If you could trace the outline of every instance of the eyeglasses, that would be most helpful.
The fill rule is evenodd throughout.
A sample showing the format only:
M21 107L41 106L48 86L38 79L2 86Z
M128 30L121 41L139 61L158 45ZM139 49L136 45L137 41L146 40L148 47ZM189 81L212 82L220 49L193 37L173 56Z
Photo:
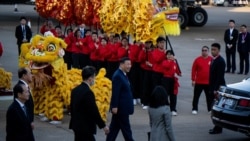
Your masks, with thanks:
M209 50L202 50L202 52L207 52Z

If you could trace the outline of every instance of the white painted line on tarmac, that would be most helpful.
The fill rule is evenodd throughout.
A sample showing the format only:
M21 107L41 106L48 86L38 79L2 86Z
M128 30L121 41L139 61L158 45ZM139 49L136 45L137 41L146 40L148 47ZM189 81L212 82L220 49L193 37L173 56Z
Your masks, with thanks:
M13 100L13 96L0 96L0 101Z
M215 41L215 39L213 38L196 38L193 40L202 41Z

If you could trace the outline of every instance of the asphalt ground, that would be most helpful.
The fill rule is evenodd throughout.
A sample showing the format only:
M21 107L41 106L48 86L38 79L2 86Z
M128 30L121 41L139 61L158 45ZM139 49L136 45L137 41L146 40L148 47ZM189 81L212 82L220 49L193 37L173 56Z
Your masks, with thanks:
M221 55L225 58L225 54L223 38L224 31L227 27L228 19L235 19L238 28L241 24L245 24L250 27L250 7L222 7L204 6L207 12L209 17L207 24L203 27L190 27L182 31L181 35L177 37L170 37L170 40L181 68L182 72L182 77L179 77L180 85L177 104L178 116L172 117L172 123L175 136L177 141L246 141L250 140L248 137L243 134L224 129L222 134L216 135L209 135L208 130L213 127L210 117L210 115L206 110L206 103L204 94L201 95L199 105L199 111L197 115L191 115L193 90L190 79L191 67L194 58L200 55L201 46L205 45L209 46L216 41L222 45ZM4 51L3 55L0 59L0 66L13 73L12 85L16 83L18 79L17 77L18 61L16 40L14 36L15 26L19 24L19 18L24 15L31 20L33 34L37 34L38 16L31 5L18 5L18 12L14 12L14 5L0 5L0 40L4 47ZM65 113L65 116L61 125L52 125L47 122L40 121L38 116L35 119L35 127L34 134L37 141L72 141L74 137L72 130L69 130L68 127L70 116ZM142 106L138 105L135 108L135 112L130 118L134 139L137 141L147 141L147 133L149 130L149 124L147 110L142 110ZM4 141L6 134L5 130L6 122L6 111L12 100L12 96L0 96L0 141ZM227 74L225 76L227 84L241 81L247 75ZM101 141L105 140L105 136L103 130L98 130L96 137L96 141ZM124 140L120 131L117 141L121 141ZM239 60L237 55L237 70ZM108 124L111 118L109 114L108 119Z

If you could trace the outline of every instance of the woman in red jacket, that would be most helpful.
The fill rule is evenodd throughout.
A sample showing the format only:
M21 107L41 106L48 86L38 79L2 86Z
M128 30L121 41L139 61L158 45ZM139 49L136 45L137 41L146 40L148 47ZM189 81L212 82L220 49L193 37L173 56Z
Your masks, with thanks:
M97 70L101 69L99 68L103 68L107 69L107 62L106 58L109 56L107 56L108 54L108 50L109 52L108 47L107 40L104 36L102 39L101 37L101 42L99 44L97 49L96 50L97 54L99 57L97 59L98 63Z
M98 55L96 50L98 49L99 43L99 39L97 33L98 32L92 32L92 39L91 37L88 43L90 51L90 59L91 65L95 67L96 68L98 68L98 61L99 55Z
M175 79L175 74L181 76L181 74L177 66L176 62L174 58L173 53L171 50L168 50L166 53L166 58L162 63L162 71L163 75L162 82L163 87L165 88L170 98L170 108L172 112L172 115L177 116L176 104L177 102L177 92L175 95L174 91L175 85L176 84Z
M81 47L82 47L80 53L80 67L82 68L88 65L90 65L90 52L89 43L92 37L91 35L91 31L89 29L85 29L84 34L84 38L81 39L83 44Z
M107 61L108 65L107 68L107 77L110 79L112 79L113 74L119 66L119 62L118 53L117 54L118 50L118 47L121 46L120 38L119 34L115 34L114 36L112 35L110 35L108 43L108 51L109 49L107 56Z
M120 59L124 57L128 57L128 55L130 51L128 50L130 50L130 46L131 46L129 43L129 42L128 38L124 37L123 37L121 41L121 46L118 47L118 54L117 54L119 59Z
M152 63L151 63L153 59L152 57L152 53L154 49L153 42L151 41L147 41L146 40L145 45L140 51L139 55L139 59L141 70L141 72L143 76L143 80L141 81L142 85L142 93L141 102L143 105L143 109L147 109L148 107L150 94L151 94L153 90L152 83Z
M82 40L80 36L81 34L80 30L76 28L77 29L74 29L73 33L72 33L67 37L68 39L68 46L70 46L70 49L72 53L72 67L75 68L79 68L80 70L80 55L81 49L83 45L83 44Z
M166 42L164 38L162 37L158 37L157 40L157 46L152 53L152 58L153 56L152 62L150 62L152 65L152 69L153 71L152 76L152 80L153 90L157 85L161 85L162 75L162 63L165 58L165 54L167 50L165 46L165 42Z

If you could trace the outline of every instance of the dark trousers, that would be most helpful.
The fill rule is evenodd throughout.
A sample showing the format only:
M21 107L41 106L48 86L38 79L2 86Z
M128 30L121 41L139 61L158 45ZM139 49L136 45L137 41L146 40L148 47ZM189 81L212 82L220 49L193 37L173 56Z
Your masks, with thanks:
M101 68L105 68L107 71L107 62L105 61L98 61L97 66L97 68L98 72Z
M167 77L163 77L162 80L162 86L165 88L170 99L170 107L171 111L177 111L176 109L177 99L177 95L174 94L174 78Z
M68 51L65 50L65 55L63 56L64 60L64 61L67 65L67 69L70 70L72 66L73 63L72 58L72 53Z
M78 131L74 130L75 140L73 141L95 141L95 138L93 134L91 134L83 133L82 131Z
M17 46L18 44L18 55L20 56L21 51L21 47L22 43L18 43Z
M131 127L130 126L129 115L123 115L117 114L113 114L112 117L110 127L110 131L108 135L107 136L106 141L115 141L120 129L121 129L123 136L125 140L126 141L134 141L132 135Z
M72 66L73 68L77 68L80 69L80 54L78 53L72 53L72 62L73 60Z
M247 52L241 52L239 53L240 61L240 73L243 73L243 69L245 66L245 73L248 73L249 71L249 53Z
M162 81L161 83L163 75L162 73L154 72L153 70L152 75L152 82L153 90L156 86L161 85L162 85Z
M211 99L213 98L211 97L212 98L208 97L210 96L209 93L209 85L207 84L195 84L194 89L193 101L192 103L193 107L192 110L197 110L198 112L198 108L199 98L202 92L203 91L204 91L206 98L207 106L207 110L210 111L211 111L212 103L210 103L210 99Z
M150 104L149 103L150 96L153 90L152 83L152 74L153 72L148 70L144 70L143 77L142 77L143 79L142 84L143 82L142 90L143 88L142 93L143 93L142 100L141 99L142 104L146 105Z
M96 60L90 60L91 67L92 66L94 66L98 72L98 70L99 62Z
M232 72L235 72L236 68L236 58L235 60L236 51L234 50L227 50L226 53L226 58L227 66L227 70L225 71L230 71L232 68Z
M86 66L90 65L90 58L88 54L80 54L80 58L79 61L80 67L81 69Z
M141 87L141 79L140 75L141 76L140 74L142 73L141 71L140 64L138 63L133 63L132 67L129 73L129 77L131 84L132 91L133 93L133 97L134 99L141 98L141 94L142 96L140 89L141 91L140 85Z
M111 80L114 73L118 68L119 66L119 62L114 62L108 61L107 72L107 77Z

